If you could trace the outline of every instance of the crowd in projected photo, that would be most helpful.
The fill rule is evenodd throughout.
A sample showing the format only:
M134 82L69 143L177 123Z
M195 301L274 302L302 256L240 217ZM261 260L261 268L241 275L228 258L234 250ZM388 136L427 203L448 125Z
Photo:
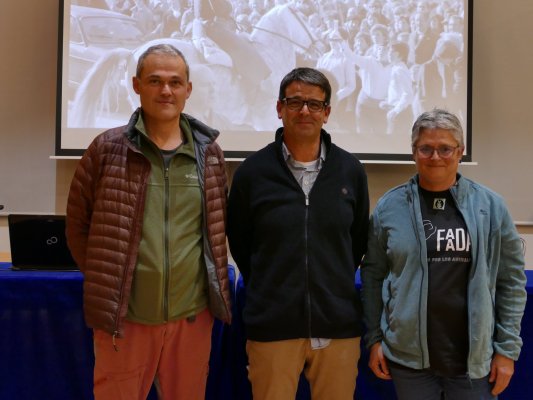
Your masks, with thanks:
M193 93L185 111L224 131L270 131L278 125L273 109L277 95L277 86L284 75L296 66L314 67L325 73L333 84L332 113L328 129L333 133L359 134L371 137L390 137L409 134L414 116L434 107L443 107L467 120L467 42L465 26L465 0L159 0L72 0L70 6L70 26L68 68L68 88L63 89L68 102L67 127L105 128L125 121L139 102L130 87L137 56L150 45L162 41L172 43L184 53L190 64Z

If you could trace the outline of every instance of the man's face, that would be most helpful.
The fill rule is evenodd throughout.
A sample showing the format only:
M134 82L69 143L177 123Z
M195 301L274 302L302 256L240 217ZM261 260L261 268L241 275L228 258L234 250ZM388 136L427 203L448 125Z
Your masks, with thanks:
M311 139L315 139L320 136L320 132L323 125L327 122L331 109L329 105L322 110L317 112L310 112L306 104L298 111L289 109L285 103L278 100L277 107L278 117L282 119L284 128L284 135L294 140L300 140L305 141ZM285 98L297 98L303 100L312 100L325 101L325 92L318 86L312 85L297 81L291 83L286 87L285 94Z
M164 54L150 54L145 58L140 77L133 77L133 87L135 91L140 97L141 106L143 110L143 115L147 122L170 122L178 119L185 106L186 101L190 96L192 89L192 84L188 81L187 76L185 63L180 57Z
M422 34L426 31L428 24L426 21L426 19L422 13L417 13L414 18L414 26L416 33Z
M354 50L356 54L360 55L364 55L369 46L366 40L362 38L357 38L355 41L354 46Z
M380 30L375 30L371 35L372 40L374 44L381 46L385 45L386 40L384 35L383 32L379 31Z
M455 17L451 17L448 26L448 30L449 32L462 33L463 29L462 21L459 18Z
M400 60L399 52L395 51L391 46L388 51L388 53L387 57L389 62L391 63L395 63Z

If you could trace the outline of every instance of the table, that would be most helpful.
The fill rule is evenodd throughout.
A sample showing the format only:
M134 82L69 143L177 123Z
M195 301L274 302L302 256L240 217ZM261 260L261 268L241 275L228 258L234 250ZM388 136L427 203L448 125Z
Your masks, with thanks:
M85 326L82 313L82 276L80 272L11 271L9 263L0 263L0 398L5 400L16 399L90 399L92 391L92 369L94 361L92 353L92 333Z
M521 336L524 342L519 360L515 363L515 373L508 388L499 396L499 400L531 400L531 395L529 385L533 380L533 270L526 270L527 286L526 285L528 299L524 316L522 322ZM237 310L234 314L233 324L238 334L232 339L236 342L235 349L236 367L234 367L235 395L234 400L252 400L250 386L246 376L246 354L243 349L245 341L243 323L240 317L244 305L245 289L241 276L238 277L236 292L236 304ZM392 382L378 379L368 367L368 352L362 344L361 355L358 366L359 370L354 400L397 400ZM309 386L302 374L300 380L296 400L310 400ZM356 277L356 287L360 288L361 284L358 270Z
M0 400L11 400L57 399L64 400L92 400L93 355L92 332L84 324L82 309L82 273L75 271L64 272L52 271L11 271L9 263L0 263ZM230 327L215 320L212 338L212 350L206 396L206 400L251 400L251 391L246 372L245 334L240 312L244 304L244 287L240 276L237 280L234 268L229 267L230 282L237 289L232 293L234 321ZM523 400L531 398L528 384L533 381L533 271L528 271L528 302L522 324L523 350L515 368L515 374L508 389L499 397L504 400ZM359 368L359 374L355 398L367 400L395 400L392 383L382 381L372 375L367 366L367 353L363 350ZM309 399L309 388L303 378L300 383L297 400ZM152 390L149 400L157 398Z
M78 271L15 271L10 269L11 263L0 263L0 399L5 400L71 400L93 400L92 387L94 361L92 331L85 326L82 308L82 274ZM233 358L231 351L232 328L216 320L213 329L213 346L210 362L210 372L206 394L206 399L215 400L233 400L233 382L231 378ZM229 271L230 285L235 286L235 270L230 266ZM148 400L156 400L155 390L151 390Z

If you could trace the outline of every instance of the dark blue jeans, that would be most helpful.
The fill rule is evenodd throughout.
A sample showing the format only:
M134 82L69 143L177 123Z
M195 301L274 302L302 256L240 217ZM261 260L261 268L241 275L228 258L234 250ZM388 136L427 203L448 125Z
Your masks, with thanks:
M431 370L417 370L395 365L391 361L388 364L395 388L397 394L398 400L494 400L498 397L491 395L492 385L488 380L489 376L479 379L471 379L465 375L451 378L435 375Z

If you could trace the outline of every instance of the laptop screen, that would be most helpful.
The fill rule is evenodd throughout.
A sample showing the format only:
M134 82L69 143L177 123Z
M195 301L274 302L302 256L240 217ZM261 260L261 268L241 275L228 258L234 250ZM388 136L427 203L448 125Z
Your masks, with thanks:
M67 246L65 234L65 216L57 215L9 214L8 219L12 264L15 269L77 269L76 265Z

